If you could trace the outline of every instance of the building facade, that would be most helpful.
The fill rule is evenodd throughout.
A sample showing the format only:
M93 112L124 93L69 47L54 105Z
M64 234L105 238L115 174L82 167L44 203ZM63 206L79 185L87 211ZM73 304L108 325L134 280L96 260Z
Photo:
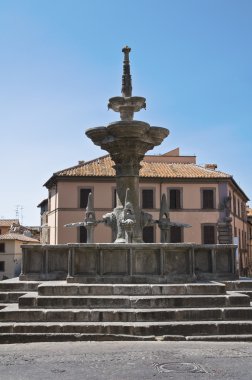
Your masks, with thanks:
M197 165L195 156L181 156L178 148L163 155L146 155L141 164L140 177L139 203L141 208L153 215L154 221L159 219L160 202L163 192L167 196L171 221L190 225L190 228L178 227L171 227L171 242L191 242L208 244L217 243L232 243L235 236L239 239L239 258L240 272L245 275L248 271L249 262L248 249L248 228L246 208L248 197L237 184L231 175L217 170L217 165L211 164L203 166ZM94 206L97 220L102 220L102 216L112 210L116 205L115 174L111 157L107 155L88 162L81 162L77 165L55 173L45 184L48 190L48 201L43 200L41 210L43 221L43 243L60 244L72 242L86 242L86 237L85 227L66 228L66 224L79 222L83 220L89 192L92 192L94 197ZM111 229L100 222L95 229L94 236L95 242L109 242L113 241ZM160 242L160 232L158 227L156 223L152 226L145 227L143 233L144 242Z
M19 233L9 232L10 233L0 235L0 280L11 278L19 276L21 270L22 248L21 249L22 244L35 244L39 243L39 241L28 236Z
M20 225L18 219L0 219L0 235L4 235L4 234L8 233L12 225Z
M250 275L252 275L252 209L248 207L247 210L247 227L248 225L247 232L247 257L248 263L247 261L248 273Z

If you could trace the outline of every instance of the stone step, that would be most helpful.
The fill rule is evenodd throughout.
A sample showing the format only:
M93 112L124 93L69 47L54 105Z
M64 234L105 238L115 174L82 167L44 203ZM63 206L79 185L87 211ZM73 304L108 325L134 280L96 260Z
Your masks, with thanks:
M228 335L216 335L196 336L189 336L185 338L188 341L213 341L238 342L252 342L252 334L241 334L237 335L232 334ZM165 336L162 340L169 340L170 336L169 336L166 338ZM176 340L179 340L179 336L178 339Z
M241 290L252 290L252 280L240 280L242 281L236 280L238 281L227 281L225 282L226 288L226 290L234 290L232 291Z
M51 322L23 323L0 323L0 336L3 334L91 334L103 336L112 334L116 336L120 335L131 336L153 336L157 337L168 336L181 336L186 337L190 336L233 335L252 335L252 321L198 321L196 322L124 322L69 322L55 323Z
M252 299L252 290L244 290L242 291L236 291L236 293L238 293L246 295L250 298L251 301Z
M228 291L227 294L232 294L234 291L236 294L240 294L247 295L250 299L251 302L252 300L252 289L250 290L242 290Z
M67 308L86 308L90 309L99 308L132 308L136 309L143 308L192 308L196 307L200 308L227 307L250 306L250 300L248 296L232 292L230 295L193 295L171 296L54 296L39 296L35 293L26 294L19 298L19 308L47 308L52 309Z
M153 341L157 340L154 335L150 336L125 335L121 334L93 334L59 333L3 333L0 336L0 344L22 343L43 342L59 342L88 341L86 342L95 341ZM174 335L169 337L171 341L185 340L185 337L181 336L176 336Z
M63 342L70 341L68 342L79 341L196 341L237 342L252 342L252 334L226 335L196 335L192 336L174 335L164 335L160 336L150 335L141 335L109 334L86 334L64 333L4 333L0 335L0 344L20 343L43 342Z
M5 280L4 281L0 281L0 292L16 292L20 291L21 292L36 291L40 282L34 281L19 281L18 277L13 279Z
M159 309L153 309L149 310L143 309L79 309L72 310L60 309L46 310L48 309L19 309L17 304L13 305L10 305L3 310L0 310L0 322L59 322L57 323L65 322L144 322L167 321L197 321L228 320L252 320L252 307L222 308L209 308Z
M191 284L163 284L159 285L143 284L97 284L93 285L79 284L66 284L66 282L55 282L44 283L38 286L38 294L42 296L61 296L106 295L189 295L212 294L225 294L226 288L224 284L217 283Z
M25 292L13 292L7 291L5 292L0 292L0 303L17 303L19 298L20 297L26 294Z

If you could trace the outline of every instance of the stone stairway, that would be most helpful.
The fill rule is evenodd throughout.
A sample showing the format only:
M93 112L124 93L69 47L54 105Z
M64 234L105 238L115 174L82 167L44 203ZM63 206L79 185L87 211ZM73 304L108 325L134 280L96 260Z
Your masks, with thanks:
M247 279L247 280L228 281L226 282L225 283L227 291L235 291L235 292L244 294L249 296L251 301L252 301L252 280Z
M5 308L8 304L13 303L18 303L19 298L29 292L33 292L37 290L39 283L40 282L35 282L19 281L18 278L14 278L16 279L12 279L1 281L0 282L0 309L1 309Z
M68 284L64 281L45 282L41 283L33 282L0 282L0 294L8 294L5 299L6 303L0 311L0 342L64 340L119 340L126 339L130 340L139 339L143 340L168 339L175 340L252 340L252 309L249 296L238 292L230 291L226 292L226 285L214 282L207 283L175 284Z

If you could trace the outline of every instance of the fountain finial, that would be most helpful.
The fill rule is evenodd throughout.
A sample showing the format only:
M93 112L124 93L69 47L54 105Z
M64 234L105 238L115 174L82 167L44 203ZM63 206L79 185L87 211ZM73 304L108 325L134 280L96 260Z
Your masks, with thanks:
M131 50L131 48L127 46L125 46L122 50L122 51L124 54L123 68L122 83L122 87L121 92L123 97L131 97L132 95L132 88L130 71L130 67L129 54Z
M120 113L120 117L122 121L132 121L134 117L134 112L139 112L142 108L146 108L146 98L136 96L132 97L132 90L130 70L130 66L129 55L131 48L126 46L121 50L124 54L123 69L122 82L121 97L113 97L109 99L108 108Z

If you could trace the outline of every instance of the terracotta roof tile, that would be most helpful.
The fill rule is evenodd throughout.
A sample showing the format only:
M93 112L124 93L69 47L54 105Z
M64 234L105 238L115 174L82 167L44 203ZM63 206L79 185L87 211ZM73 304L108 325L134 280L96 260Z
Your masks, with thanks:
M0 227L9 227L13 224L16 223L14 224L19 224L19 220L17 219L0 219Z
M26 236L22 234L14 233L10 233L6 234L0 235L0 240L16 240L24 242L31 242L38 243L40 242L36 239Z
M141 163L142 167L140 171L140 177L149 178L230 178L230 175L219 171L210 169L191 163L176 163L154 162L148 162L142 161ZM113 168L114 163L108 155L103 157L60 171L54 174L55 176L86 177L84 176L99 177L115 177L115 171Z

